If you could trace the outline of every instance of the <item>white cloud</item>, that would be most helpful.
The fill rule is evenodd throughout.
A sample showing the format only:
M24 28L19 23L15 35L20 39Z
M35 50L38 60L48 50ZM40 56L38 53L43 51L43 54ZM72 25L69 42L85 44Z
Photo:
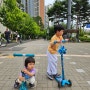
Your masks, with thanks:
M53 4L55 0L45 0L45 5Z

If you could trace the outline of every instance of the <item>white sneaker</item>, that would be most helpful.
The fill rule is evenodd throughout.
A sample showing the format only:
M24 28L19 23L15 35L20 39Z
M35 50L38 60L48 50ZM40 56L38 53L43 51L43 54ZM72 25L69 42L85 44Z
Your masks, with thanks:
M49 75L47 72L47 77L51 80L55 79L53 77L53 75Z

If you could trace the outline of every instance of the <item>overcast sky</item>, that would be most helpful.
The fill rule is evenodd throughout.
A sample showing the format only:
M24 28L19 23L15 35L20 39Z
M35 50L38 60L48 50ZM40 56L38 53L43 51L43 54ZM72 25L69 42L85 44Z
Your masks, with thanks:
M45 5L51 4L56 0L45 0ZM89 0L89 4L90 2L90 0Z
M45 5L51 4L56 0L45 0Z

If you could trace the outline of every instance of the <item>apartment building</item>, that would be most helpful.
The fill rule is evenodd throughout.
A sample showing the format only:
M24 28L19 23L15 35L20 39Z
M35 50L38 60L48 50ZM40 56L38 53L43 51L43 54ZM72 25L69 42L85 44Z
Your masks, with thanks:
M41 17L44 24L44 16L45 18L44 14L45 16L45 11L44 6L45 8L44 1L45 0L38 0L40 1L40 5L39 3L40 7L39 11L40 9L39 13L40 12L39 14Z
M21 0L21 2L24 6L24 11L28 13L31 17L35 17L40 16L42 19L43 25L44 23L44 8L45 4L44 6L44 0Z

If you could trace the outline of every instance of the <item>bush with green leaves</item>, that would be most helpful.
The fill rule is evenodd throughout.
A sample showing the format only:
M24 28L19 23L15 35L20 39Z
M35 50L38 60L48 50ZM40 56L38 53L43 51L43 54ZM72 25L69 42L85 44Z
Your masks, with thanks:
M90 42L90 38L85 36L81 37L79 37L80 41L86 42Z

